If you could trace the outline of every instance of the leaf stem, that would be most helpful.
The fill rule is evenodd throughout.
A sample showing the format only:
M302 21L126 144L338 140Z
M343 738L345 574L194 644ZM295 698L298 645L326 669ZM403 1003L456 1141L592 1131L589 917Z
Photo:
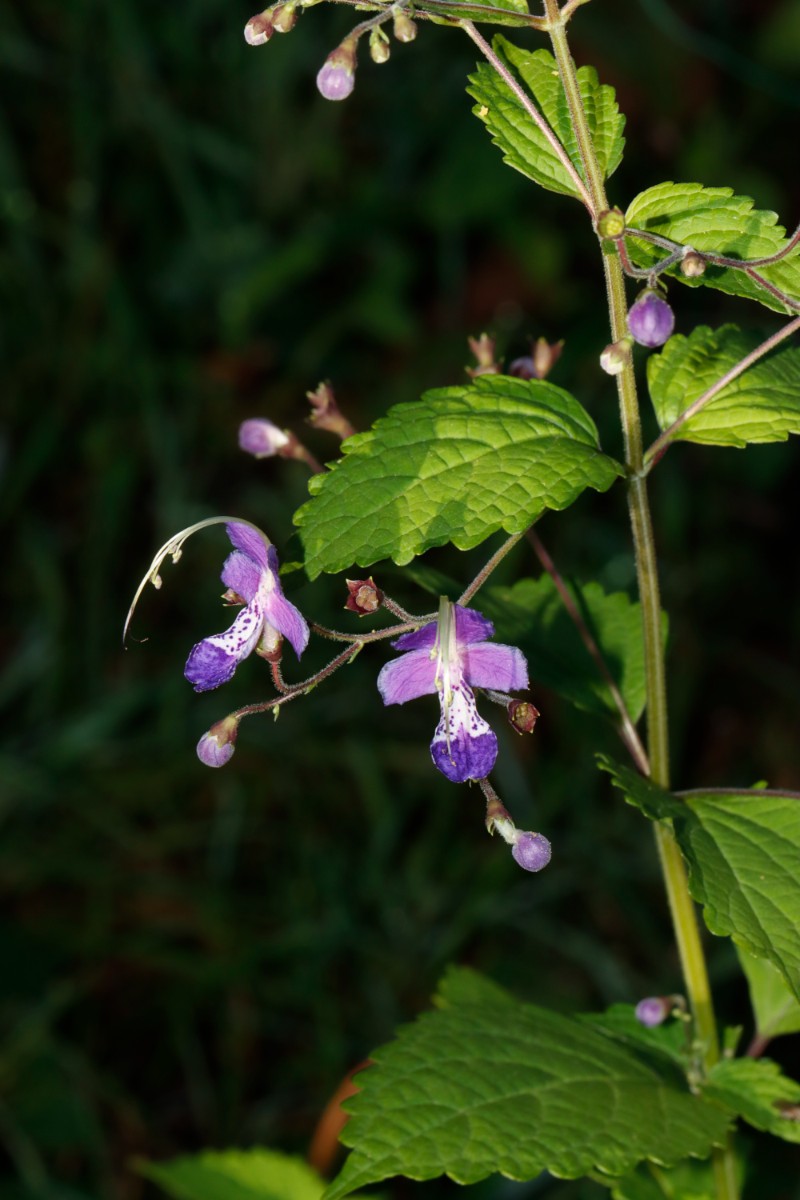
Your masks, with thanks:
M619 733L640 772L645 775L650 774L648 757L618 686L572 595L535 529L530 528L527 536L542 566L552 579L557 591L585 646L607 686L619 713L620 719Z
M712 385L685 410L677 418L651 445L644 456L644 468L646 473L657 463L669 447L677 431L718 395L720 391L746 371L752 365L788 337L800 329L800 317L797 317L768 338L741 360Z
M591 198L584 182L578 173L564 148L540 111L512 73L478 31L470 20L460 20L461 26L505 83L534 122L548 142L572 181L580 198L586 207L591 211Z
M669 786L668 726L658 573L646 480L643 473L642 436L635 379L631 363L616 377L629 478L628 499L643 620L646 677L648 748L653 781L665 788ZM689 893L686 866L671 830L657 822L656 839L687 992L706 1069L719 1060L719 1048L708 974L694 906ZM543 0L551 40L586 175L594 214L608 209L603 177L595 152L557 0ZM604 249L603 260L613 341L618 341L626 332L627 307L623 269L616 249ZM736 1200L738 1193L732 1153L729 1145L714 1152L714 1170L718 1200Z

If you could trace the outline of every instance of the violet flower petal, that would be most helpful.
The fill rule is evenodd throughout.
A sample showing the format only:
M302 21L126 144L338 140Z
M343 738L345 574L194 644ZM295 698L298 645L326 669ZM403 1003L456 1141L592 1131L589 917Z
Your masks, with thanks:
M420 650L429 650L433 648L436 639L437 623L435 621L425 625L418 629L402 635L391 643L392 648L401 652Z
M253 603L241 610L228 630L224 633L206 638L192 648L185 665L184 674L197 692L215 689L232 677L239 662L250 654L257 643L263 628L263 616Z
M452 699L447 713L443 710L431 744L431 753L434 764L450 781L459 783L486 777L494 766L498 751L497 739L487 722L478 714L473 693L467 685L462 684L453 688Z
M239 551L235 551L229 555L224 564L221 575L222 582L245 600L249 604L255 596L261 582L263 571L248 555Z
M272 546L258 530L238 522L231 522L226 525L226 531L233 546L244 553L263 569L269 569L268 550L272 549L275 559L275 569L277 569L277 557Z
M485 640L494 635L494 624L476 610L455 605L456 636L459 646ZM437 622L433 621L419 629L401 636L391 644L394 649L402 652L419 649L429 649L434 646L437 632Z
M272 591L260 593L256 602L263 613L266 623L287 639L294 649L299 659L309 642L309 627L301 613L283 594L276 576L274 576L274 585Z
M473 687L482 687L505 691L523 690L528 688L529 684L526 659L522 652L516 647L492 643L480 643L466 646L461 655L465 680Z
M385 664L379 674L377 683L384 705L401 704L426 694L433 694L437 690L435 681L437 661L431 658L429 649L421 649L408 652L401 657Z

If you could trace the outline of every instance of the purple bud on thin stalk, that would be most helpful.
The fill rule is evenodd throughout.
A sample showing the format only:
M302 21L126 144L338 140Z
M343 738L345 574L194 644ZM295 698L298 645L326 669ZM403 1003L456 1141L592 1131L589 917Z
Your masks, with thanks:
M552 851L550 841L539 833L529 832L518 832L516 839L512 847L512 856L519 866L528 872L537 872L547 866L551 858Z
M330 53L317 75L317 88L324 98L331 101L340 101L345 99L352 93L354 86L354 73L356 64L355 45L347 40Z
M646 1027L652 1028L659 1026L670 1014L673 1006L672 997L648 997L641 1000L636 1006L634 1015L639 1022Z
M223 767L232 757L235 749L235 743L238 732L238 719L233 716L228 716L211 727L200 739L196 748L197 756L204 765L213 768Z
M630 333L636 342L649 348L659 347L665 343L673 331L674 323L674 314L668 303L655 291L648 289L641 293L630 309L628 315L628 326Z
M258 458L274 456L290 443L290 438L288 434L280 429L267 419L257 418L251 418L241 423L238 436L239 447L244 451Z

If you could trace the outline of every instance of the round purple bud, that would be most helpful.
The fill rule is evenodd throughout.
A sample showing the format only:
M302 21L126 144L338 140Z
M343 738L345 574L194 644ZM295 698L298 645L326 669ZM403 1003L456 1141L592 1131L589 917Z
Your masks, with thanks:
M668 303L656 292L648 289L641 293L628 312L628 326L630 333L636 342L650 348L654 348L663 345L672 333L674 325L674 314Z
M239 447L246 452L260 458L273 456L279 453L290 441L289 435L280 429L267 419L253 418L241 423L238 436Z
M317 75L316 81L318 90L325 99L333 101L340 101L345 99L352 93L354 86L355 54L353 48L344 43L330 54Z
M204 765L213 768L223 767L232 757L235 749L235 743L238 732L238 719L233 716L229 716L212 726L200 739L196 748L197 756Z
M537 872L544 868L550 861L552 852L550 842L542 834L530 832L519 832L515 842L512 846L512 855L517 864L526 871Z
M655 1027L661 1024L670 1014L672 1007L671 999L666 997L647 997L637 1004L635 1010L635 1017L641 1024L649 1028Z

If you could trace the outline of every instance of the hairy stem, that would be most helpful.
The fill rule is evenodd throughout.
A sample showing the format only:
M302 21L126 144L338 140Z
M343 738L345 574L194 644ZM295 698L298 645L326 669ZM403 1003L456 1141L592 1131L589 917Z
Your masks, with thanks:
M524 536L524 532L511 535L491 557L459 597L457 601L458 605L465 605L477 592L502 560Z
M629 482L628 499L643 620L647 694L647 728L651 778L663 787L669 787L668 723L658 573L646 481L643 472L642 433L633 367L628 363L617 379ZM690 898L684 861L670 828L656 824L656 837L686 988L706 1069L719 1060L719 1047L707 969L694 906ZM552 45L570 111L595 214L609 208L602 177L578 86L575 66L568 48L564 21L557 0L543 0ZM622 267L617 251L604 249L603 259L613 341L618 341L626 332L627 305ZM715 1152L714 1167L718 1200L737 1200L737 1189L730 1146Z

